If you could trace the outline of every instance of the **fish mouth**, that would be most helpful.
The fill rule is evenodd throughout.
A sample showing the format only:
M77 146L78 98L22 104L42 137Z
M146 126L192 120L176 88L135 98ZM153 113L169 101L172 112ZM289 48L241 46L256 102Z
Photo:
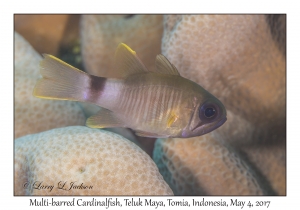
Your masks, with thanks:
M227 121L227 117L225 117L220 120L215 124L211 126L207 127L207 129L204 129L202 135L210 132L218 128L222 125Z
M187 129L182 132L181 137L186 138L194 137L196 136L200 136L208 133L218 128L224 124L227 120L227 119L228 118L224 117L215 123L212 123L200 126L198 126L192 130L189 130Z

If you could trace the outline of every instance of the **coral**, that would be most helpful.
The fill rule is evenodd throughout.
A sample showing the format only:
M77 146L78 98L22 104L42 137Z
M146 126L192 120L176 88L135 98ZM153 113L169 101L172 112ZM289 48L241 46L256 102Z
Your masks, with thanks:
M40 78L39 73L39 63L41 58L29 44L26 40L17 33L15 33L15 76L14 80L15 84L15 102L14 100L15 107L14 114L15 112L14 130L15 134L15 138L26 135L48 130L53 128L69 126L70 125L85 125L85 116L81 109L75 102L47 100L36 98L32 95L32 92L37 80Z
M263 186L262 182L254 170L250 168L240 155L226 143L221 143L215 139L211 134L208 134L203 136L186 139L160 139L156 141L153 159L158 166L160 171L169 185L172 189L175 195L261 195L267 193L267 187Z
M94 75L109 77L118 77L113 70L115 66L113 62L115 49L117 48L118 44L122 42L125 43L135 50L147 68L151 69L156 67L154 65L156 55L160 53L161 40L163 28L162 21L162 15L87 15L83 15L81 21L81 30L82 52L85 68L86 66L86 71Z
M163 53L177 68L182 76L196 82L220 99L227 109L227 122L216 130L206 135L189 139L158 139L155 145L153 158L164 178L176 195L239 195L286 194L286 116L285 21L285 15L131 15L82 15L80 26L82 54L85 70L92 74L107 77L115 77L113 60L114 52L119 42L124 42L134 49L149 70L154 68L155 55ZM87 176L87 173L92 173L89 162L98 155L103 155L104 150L95 151L92 156L87 150L93 151L107 138L93 139L87 141L88 137L80 135L85 132L92 136L111 136L112 143L122 138L112 133L80 127L56 129L16 139L15 194L37 194L42 191L32 191L21 189L20 184L38 177L45 180L51 177L35 165L56 161L58 165L64 163L50 154L42 144L47 141L55 146L49 148L56 154L68 147L76 149L76 145L82 145L81 141L86 142L84 146L80 146L82 153L75 157L81 159L72 167L67 165L62 167L71 167L73 171L66 171L61 173L67 181L77 176L85 183L89 180L100 180L102 176ZM38 63L41 57L16 33L15 56L15 137L48 130L57 127L85 124L78 103L62 101L52 101L33 98L31 94L35 81L39 78ZM137 144L151 155L154 139L138 138L129 130L121 128L110 130L119 133ZM145 169L142 164L138 167L132 167L138 171L143 171L161 180L156 167ZM61 144L57 133L67 138L73 128L74 144ZM100 108L84 104L82 106L86 116L93 114ZM66 32L70 21L64 21L64 33L57 33L64 40L68 39ZM127 194L129 193L117 191L122 183L109 186L117 194ZM39 47L46 46L50 39L37 35L45 42L39 42ZM141 154L146 155L134 145L125 140L122 144L130 145ZM120 175L118 169L110 164L110 173ZM164 194L173 193L166 186ZM33 39L27 36L31 43L37 47ZM52 140L46 140L43 136L52 136ZM107 177L110 182L118 176ZM44 153L38 151L39 146L44 148ZM28 34L24 30L20 30L21 34ZM115 146L111 146L111 150L118 150ZM85 192L77 190L73 194ZM52 34L46 32L47 27L42 34ZM34 173L23 174L29 170ZM78 111L69 111L70 107ZM32 146L25 145L25 140ZM80 167L86 163L87 168ZM94 167L93 171L102 169ZM60 45L63 41L55 41ZM103 195L109 191L101 191ZM91 194L98 195L94 190ZM19 26L23 23L19 19ZM133 161L139 161L136 157ZM91 147L90 141L94 143Z
M98 129L92 129L81 126L75 126L71 127L59 128L36 134L24 136L15 140L15 195L174 195L158 171L157 167L149 156L141 149L133 143L126 139L116 134L106 131ZM72 186L71 182L75 182L76 186L92 186L92 188L67 190ZM54 186L52 190L48 186Z
M61 43L64 36L65 28L68 21L68 15L15 15L15 30L31 43L31 44L38 52L42 53L46 53L56 55L58 52Z
M284 47L279 47L284 39L279 37L285 35L281 31L276 34L265 15L165 15L164 20L164 33L162 43L162 52L178 69L181 75L200 84L223 102L227 110L228 121L221 127L210 134L198 139L202 141L210 136L212 143L212 147L219 151L220 143L229 145L241 155L236 156L244 166L244 172L250 168L257 172L257 177L263 181L266 185L270 185L270 191L266 194L272 194L272 190L281 195L285 195L285 137L286 133L285 92L285 60ZM209 186L201 187L207 180L199 175L197 180L201 188L197 189L198 185L189 185L189 181L178 177L184 166L188 166L184 173L188 170L191 176L195 176L194 172L201 174L198 170L199 165L193 165L196 156L192 156L188 153L184 156L177 155L179 148L194 151L203 151L201 144L191 148L189 141L174 140L157 143L154 153L158 156L154 160L159 164L167 164L160 169L162 173L169 174L167 180L182 181L173 188L175 195L179 192L186 194L190 192L205 194L258 194L262 192L255 190L247 183L243 182L248 189L244 191L232 191L227 189L229 185L222 179L218 180L223 183L218 190ZM217 171L214 165L205 169L211 174L218 173L222 175L224 168ZM210 155L199 154L203 159L208 160L218 158ZM174 155L158 154L166 151L174 151ZM235 165L233 171L242 169ZM233 186L239 185L241 181L237 180ZM184 165L178 167L178 162ZM178 149L173 148L178 144ZM283 20L278 24L284 24Z
M156 166L149 156L137 146L121 136L107 131L82 127L65 127L69 125L83 125L85 121L85 116L77 102L48 100L39 99L32 96L32 91L36 81L40 78L39 71L39 63L41 58L28 43L19 34L15 32L15 138L15 185L15 195L173 195L171 190L160 175ZM114 132L120 133L139 145L134 136L129 130L114 128ZM78 189L66 190L58 189L58 187L65 188L70 187L72 180L75 185L94 186L91 190ZM57 127L63 128L50 130ZM47 189L41 189L43 185ZM52 184L54 188L50 191ZM24 136L32 133L36 134Z
M162 52L178 69L182 76L196 82L220 99L227 109L233 113L232 118L228 117L228 121L217 131L222 131L222 135L229 141L236 144L240 144L253 143L254 140L258 141L262 141L266 139L272 139L272 141L281 141L285 136L285 59L284 55L277 46L276 41L273 40L271 32L264 15L179 15L174 17L173 15L167 15L164 19L164 33L162 43ZM235 128L236 124L242 129L237 130Z
M249 161L256 166L262 177L265 177L267 182L271 185L275 192L276 192L280 195L286 195L286 148L285 144L276 144L272 145L255 145L242 147L241 150Z

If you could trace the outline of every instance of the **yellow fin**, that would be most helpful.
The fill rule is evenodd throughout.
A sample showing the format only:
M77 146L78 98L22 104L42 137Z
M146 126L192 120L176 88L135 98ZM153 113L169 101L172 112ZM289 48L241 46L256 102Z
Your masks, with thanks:
M130 47L123 43L120 43L117 48L115 55L115 71L120 71L118 72L121 78L127 77L129 75L133 74L146 72L148 71L147 69L138 57L135 51L133 51Z
M120 42L119 47L123 47L127 49L125 50L127 50L134 55L136 55L136 52L132 50L129 46L123 43L121 43Z
M44 58L40 63L40 72L43 78L38 81L34 88L33 93L35 97L47 99L67 100L80 101L84 101L85 96L86 88L89 84L89 75L86 73L74 67L51 55L43 54Z

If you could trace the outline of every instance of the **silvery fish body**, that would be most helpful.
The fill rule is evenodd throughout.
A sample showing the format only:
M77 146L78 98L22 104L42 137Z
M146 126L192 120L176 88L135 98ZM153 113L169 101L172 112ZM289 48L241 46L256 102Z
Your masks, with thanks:
M136 134L140 136L167 138L168 137L190 137L203 135L221 126L226 120L226 110L222 103L215 97L197 84L180 76L176 67L169 62L163 55L158 55L156 59L156 70L149 72L139 59L134 51L124 44L119 44L115 55L116 69L120 73L120 78L107 78L90 75L73 67L50 55L45 55L40 65L43 78L39 80L34 89L34 95L41 98L79 101L93 103L103 108L95 115L87 119L86 126L94 128L119 127L127 127L135 130Z

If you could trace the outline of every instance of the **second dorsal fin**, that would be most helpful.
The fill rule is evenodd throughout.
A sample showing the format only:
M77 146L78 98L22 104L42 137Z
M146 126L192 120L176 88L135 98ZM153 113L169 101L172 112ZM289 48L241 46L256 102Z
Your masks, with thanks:
M121 78L122 77L123 78L128 76L128 75L145 72L149 71L147 69L138 57L135 51L133 51L130 47L123 43L120 43L117 48L116 52L115 53L115 70L119 72Z
M177 69L166 57L161 54L160 54L156 56L156 72L165 74L180 75Z

